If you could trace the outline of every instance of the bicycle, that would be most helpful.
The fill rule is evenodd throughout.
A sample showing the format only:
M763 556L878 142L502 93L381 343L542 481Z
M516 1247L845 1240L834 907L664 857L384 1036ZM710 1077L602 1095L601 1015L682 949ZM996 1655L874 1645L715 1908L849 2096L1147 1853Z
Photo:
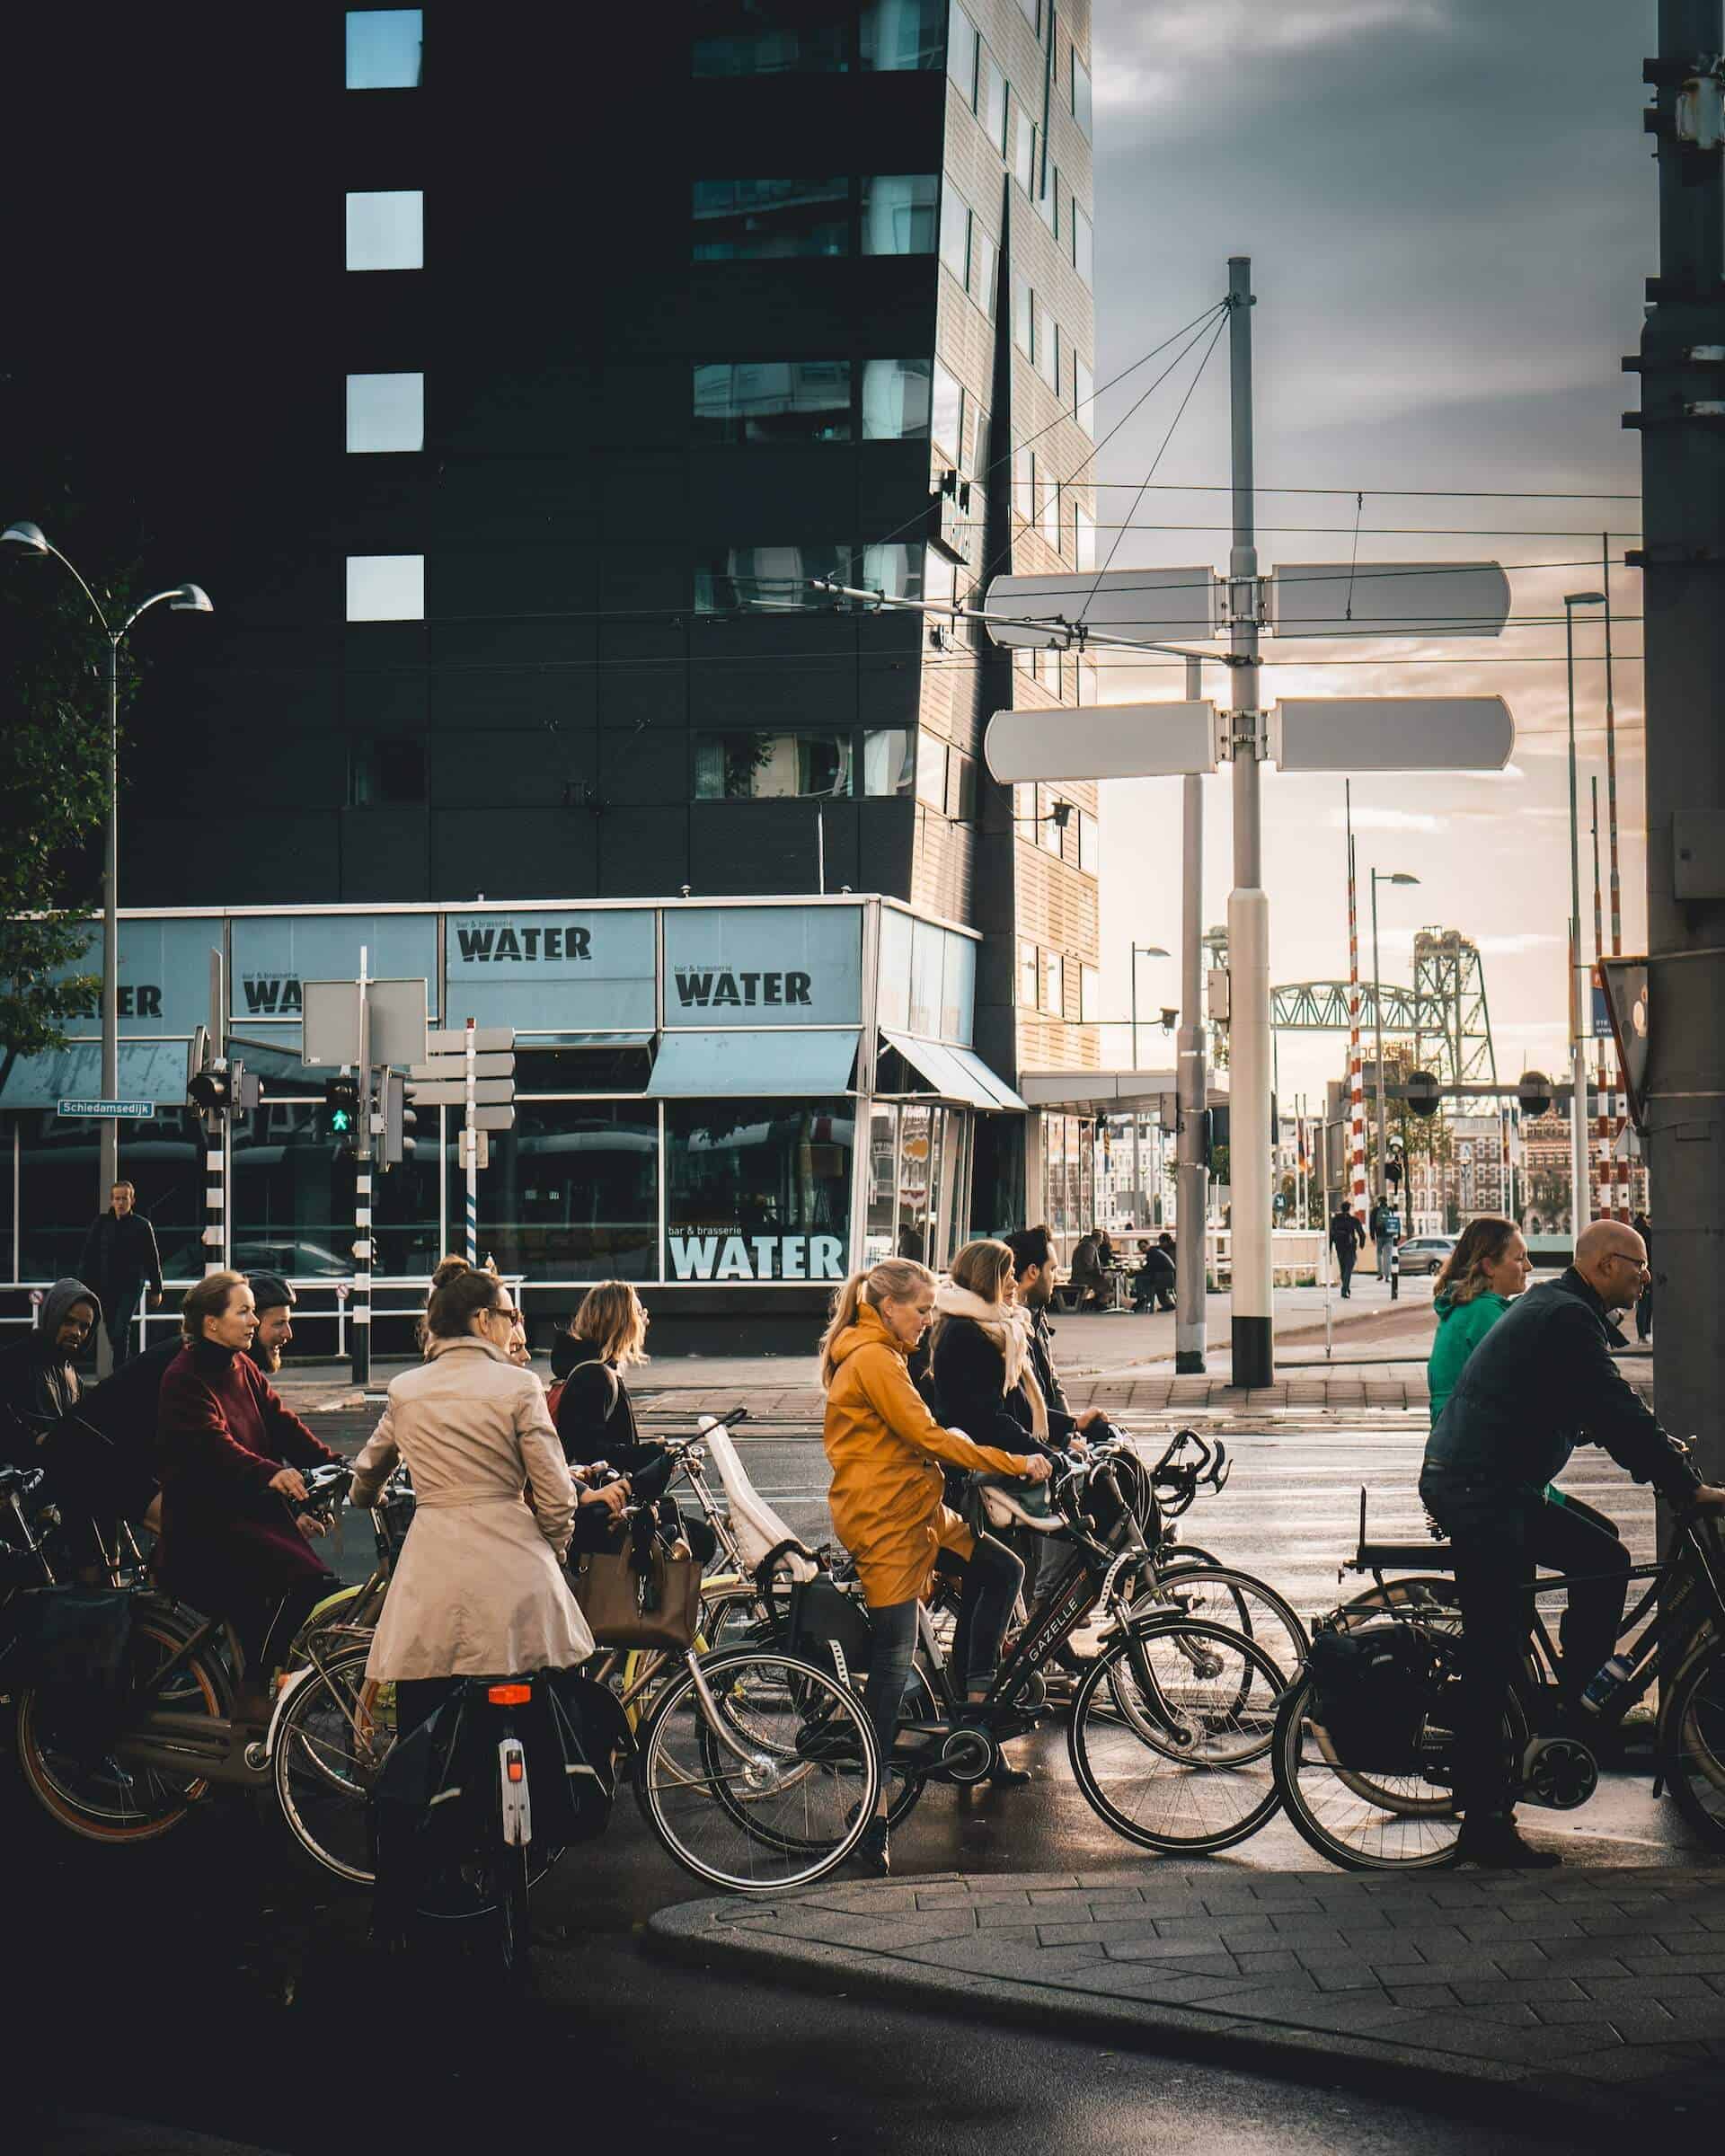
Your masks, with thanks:
M1373 1607L1344 1604L1320 1628L1358 1634L1363 1625L1405 1628L1424 1673L1399 1723L1364 1745L1330 1728L1340 1711L1318 1696L1309 1666L1289 1688L1277 1718L1273 1757L1276 1782L1291 1820L1308 1844L1334 1864L1356 1869L1431 1869L1455 1862L1461 1822L1454 1800L1455 1699L1460 1679L1460 1614L1446 1577L1452 1560L1448 1546L1367 1542L1362 1506L1360 1542L1345 1568L1376 1577ZM1654 1794L1668 1789L1687 1822L1713 1844L1725 1847L1725 1551L1716 1522L1689 1512L1665 1560L1630 1568L1630 1580L1649 1583L1641 1599L1625 1615L1617 1638L1629 1647L1630 1674L1597 1714L1599 1736L1611 1732L1659 1677L1662 1687L1655 1736ZM1557 1710L1559 1652L1535 1599L1524 1669L1506 1697L1502 1741L1517 1766L1517 1798L1558 1811L1574 1808L1592 1797L1599 1777L1592 1729L1562 1723ZM1417 1594L1398 1598L1384 1576L1406 1567L1420 1573ZM1547 1573L1528 1583L1534 1598L1565 1590L1572 1576Z

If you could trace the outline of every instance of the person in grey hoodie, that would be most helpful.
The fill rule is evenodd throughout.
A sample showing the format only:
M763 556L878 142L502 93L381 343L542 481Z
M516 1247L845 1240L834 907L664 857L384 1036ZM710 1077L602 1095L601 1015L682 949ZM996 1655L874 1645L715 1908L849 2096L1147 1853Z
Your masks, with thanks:
M83 1388L74 1365L102 1314L99 1298L81 1280L66 1277L47 1290L38 1327L0 1351L0 1459L13 1465L37 1466L41 1439L80 1401Z

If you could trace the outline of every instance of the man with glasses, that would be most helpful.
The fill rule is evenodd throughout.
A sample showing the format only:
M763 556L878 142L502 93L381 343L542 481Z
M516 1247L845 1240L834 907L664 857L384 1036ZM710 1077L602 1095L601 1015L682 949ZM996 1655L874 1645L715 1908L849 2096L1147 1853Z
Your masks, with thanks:
M1570 1268L1514 1301L1470 1356L1429 1440L1419 1489L1428 1509L1451 1539L1463 1624L1462 1694L1457 1713L1456 1798L1464 1815L1460 1855L1489 1866L1547 1866L1561 1860L1522 1842L1514 1822L1512 1770L1501 1743L1502 1702L1523 1658L1532 1613L1526 1583L1540 1566L1573 1575L1561 1626L1561 1691L1565 1716L1588 1722L1580 1695L1614 1650L1625 1608L1630 1556L1610 1525L1549 1500L1544 1492L1579 1442L1597 1443L1638 1481L1651 1481L1672 1504L1725 1509L1725 1490L1703 1485L1679 1444L1668 1435L1623 1378L1610 1352L1621 1340L1610 1315L1633 1306L1648 1277L1644 1245L1632 1227L1602 1219L1582 1230Z
M38 1326L0 1351L0 1461L26 1468L42 1464L38 1449L43 1438L79 1401L83 1389L75 1365L101 1315L100 1300L82 1281L68 1277L56 1282L45 1294Z

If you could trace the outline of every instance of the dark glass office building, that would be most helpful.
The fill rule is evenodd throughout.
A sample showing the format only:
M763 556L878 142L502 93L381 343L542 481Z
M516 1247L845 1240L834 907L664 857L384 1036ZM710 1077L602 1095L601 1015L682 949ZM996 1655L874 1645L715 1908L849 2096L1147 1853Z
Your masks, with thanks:
M992 710L1092 701L1090 668L1065 655L996 655L975 629L854 596L967 600L997 570L1093 564L1091 29L1087 0L671 0L650 11L433 1L421 9L232 11L155 22L136 56L148 122L116 94L109 158L138 204L122 247L149 300L123 344L87 348L64 257L40 267L68 287L67 366L111 470L142 503L148 570L206 584L217 613L153 635L123 759L122 1088L161 1104L121 1153L170 1253L195 1271L202 1179L183 1100L183 1040L206 1012L210 950L223 956L227 1027L265 1082L265 1107L233 1136L232 1254L332 1284L348 1267L350 1171L320 1123L320 1076L299 1063L299 983L370 972L425 980L435 1022L513 1025L520 1101L480 1184L481 1238L548 1315L575 1283L615 1273L641 1283L661 1317L806 1320L835 1277L889 1249L943 1259L964 1236L1050 1212L1065 1229L1086 1203L1077 1129L1022 1109L1019 1074L1093 1065L1098 914L1094 790L995 787L980 762ZM94 1085L92 1046L13 1066L1 1092L16 1283L63 1270L93 1199L93 1130L54 1108ZM378 1270L410 1292L460 1231L454 1132L425 1112L415 1160L383 1183Z

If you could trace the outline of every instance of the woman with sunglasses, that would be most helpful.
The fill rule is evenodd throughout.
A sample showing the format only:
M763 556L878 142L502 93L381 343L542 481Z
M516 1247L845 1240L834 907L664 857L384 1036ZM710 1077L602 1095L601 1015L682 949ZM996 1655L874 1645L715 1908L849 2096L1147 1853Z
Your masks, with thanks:
M577 1666L593 1652L593 1640L561 1567L579 1504L620 1507L623 1490L592 1490L571 1476L538 1377L511 1362L509 1348L519 1318L508 1286L490 1271L462 1268L434 1290L427 1308L425 1361L393 1379L385 1412L355 1463L351 1503L370 1506L399 1459L412 1473L417 1506L367 1659L367 1681L394 1683L398 1732L405 1733L434 1711L461 1677L512 1675Z

